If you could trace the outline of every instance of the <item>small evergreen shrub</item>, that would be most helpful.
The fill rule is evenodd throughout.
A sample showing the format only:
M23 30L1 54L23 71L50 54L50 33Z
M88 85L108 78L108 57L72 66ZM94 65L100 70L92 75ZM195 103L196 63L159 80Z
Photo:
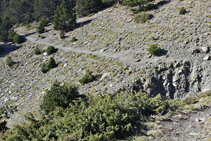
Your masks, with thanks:
M40 34L45 32L45 29L43 24L41 23L40 23L36 30L38 34L39 33Z
M180 15L183 14L187 13L186 9L183 7L181 7L179 13Z
M14 42L14 38L17 33L14 31L10 31L8 37L8 41L13 42Z
M37 46L34 51L34 54L37 55L41 54L41 52L39 48Z
M43 15L41 19L40 18L40 23L42 23L44 27L48 25L49 21L47 20L46 19Z
M50 90L47 90L46 94L43 98L43 100L40 106L40 107L46 114L55 110L56 106L60 106L64 108L67 108L72 101L73 100L78 97L79 94L76 88L69 86L71 87L67 87L66 85L61 86L59 82L57 81L55 81L51 86Z
M61 31L60 34L60 38L63 39L65 38L65 35L63 31Z
M48 56L49 55L50 55L56 52L56 50L54 46L48 46L46 50Z
M45 37L46 36L40 35L38 35L39 38L44 39Z
M6 61L6 65L11 66L15 63L12 59L11 56L7 56Z
M26 40L25 39L24 37L17 34L14 36L14 42L18 44L22 43Z
M140 12L142 13L139 13L133 16L135 17L133 19L135 23L144 23L148 20L151 19L152 15L149 14L144 12Z
M55 67L56 63L54 59L52 58L54 57L51 57L48 63L48 68L50 69Z
M156 44L152 44L148 50L150 54L154 55L158 55L160 52L160 48L158 48Z
M43 62L41 70L44 74L45 73L49 70L46 64L44 63Z
M10 31L8 37L7 35L8 41L13 42L19 44L24 42L25 40L25 38L23 36L19 35L14 31L12 31L14 30Z
M82 78L78 81L83 85L93 81L97 78L91 73L94 73L89 70L87 70L85 76L84 74L83 78Z
M74 42L78 40L77 38L73 37L72 37L70 41L73 43Z

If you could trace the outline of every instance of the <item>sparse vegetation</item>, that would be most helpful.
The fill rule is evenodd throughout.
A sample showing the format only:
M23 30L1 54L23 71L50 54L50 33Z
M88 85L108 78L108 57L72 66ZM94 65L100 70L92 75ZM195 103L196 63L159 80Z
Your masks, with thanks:
M39 38L44 39L46 37L43 35L38 35Z
M74 43L73 42L77 41L77 38L73 37L72 37L70 41L70 42Z
M34 54L37 55L41 54L41 51L37 46L34 51Z
M187 13L186 9L183 7L181 7L179 13L181 15Z
M6 65L11 66L15 63L12 59L12 57L11 56L7 56L6 61Z
M148 50L150 54L154 55L158 55L160 53L160 49L159 46L158 48L156 44L152 44Z
M85 76L84 74L83 78L82 78L78 81L83 85L93 81L97 78L91 73L94 73L89 70L87 70Z
M133 16L135 17L133 19L135 23L142 23L143 24L144 23L151 18L152 14L151 16L150 14L143 12L137 14Z

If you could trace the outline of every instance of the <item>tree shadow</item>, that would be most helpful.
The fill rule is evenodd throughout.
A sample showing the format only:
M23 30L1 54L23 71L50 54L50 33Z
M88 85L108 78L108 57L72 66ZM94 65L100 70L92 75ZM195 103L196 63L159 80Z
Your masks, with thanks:
M171 1L169 0L165 1L161 1L156 4L158 7L161 6L162 6L169 3Z
M168 51L164 49L161 49L159 54L156 56L162 56L166 55Z
M9 54L9 53L14 51L22 47L22 45L18 45L18 46L14 44L10 43L6 43L2 45L0 45L0 57L3 57Z
M31 32L33 33L29 33L21 36L23 36L26 37L32 35L32 34L36 34L36 32Z
M73 30L77 29L75 28L83 27L83 26L88 24L93 20L90 19L82 22L78 22Z

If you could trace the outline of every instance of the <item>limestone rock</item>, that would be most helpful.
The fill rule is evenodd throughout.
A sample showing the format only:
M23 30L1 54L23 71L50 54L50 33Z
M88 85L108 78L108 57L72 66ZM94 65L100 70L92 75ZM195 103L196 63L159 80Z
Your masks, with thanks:
M211 56L207 55L202 59L205 61L209 60L211 58L209 57Z
M208 53L209 49L208 47L201 47L201 51L204 53Z

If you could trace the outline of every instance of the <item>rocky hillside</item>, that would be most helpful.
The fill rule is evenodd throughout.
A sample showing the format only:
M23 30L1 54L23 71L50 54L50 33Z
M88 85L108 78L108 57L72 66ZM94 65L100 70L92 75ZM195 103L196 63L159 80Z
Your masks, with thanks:
M61 82L69 83L75 85L79 90L80 94L85 94L89 92L95 94L102 92L106 89L110 93L114 94L120 91L137 91L142 90L154 96L160 93L166 98L183 98L189 94L194 95L211 90L211 63L210 59L211 33L211 1L190 0L180 1L174 0L170 2L160 2L159 8L148 12L153 15L152 19L143 24L135 24L132 19L132 14L129 9L123 6L118 8L109 8L97 13L90 17L78 19L77 24L77 28L65 34L65 39L61 40L58 32L54 30L52 25L46 26L46 32L41 35L45 38L40 38L36 32L37 23L31 24L31 27L19 27L15 30L20 34L25 36L26 42L18 46L14 44L3 44L2 46L5 50L0 59L0 84L0 94L1 104L8 103L17 105L19 111L12 116L8 126L10 127L16 122L22 121L21 115L29 111L37 111L39 108L39 104L45 92L56 79ZM88 69L94 72L99 78L95 81L82 86L77 80L81 79ZM59 66L51 70L45 74L40 71L42 63L47 61L53 56ZM151 44L156 44L161 48L161 52L159 56L153 56L148 53L148 49ZM45 50L48 45L52 45L59 50L51 56L46 55ZM8 67L4 61L9 54L16 63L13 67ZM182 6L189 12L184 15L179 15L179 10ZM42 55L35 55L34 50L37 46L42 50ZM78 40L72 43L70 39L75 36Z

